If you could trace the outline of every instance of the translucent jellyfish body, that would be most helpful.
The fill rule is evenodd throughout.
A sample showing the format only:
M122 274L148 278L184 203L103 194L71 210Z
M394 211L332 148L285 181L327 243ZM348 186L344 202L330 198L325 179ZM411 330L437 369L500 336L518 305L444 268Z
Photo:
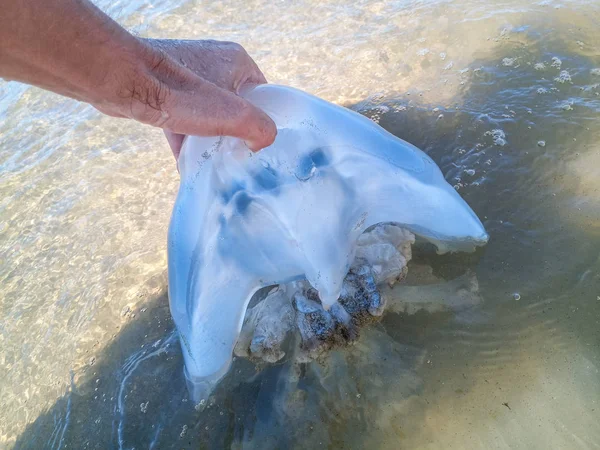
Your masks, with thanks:
M273 85L262 85L246 93L245 98L268 113L278 127L278 136L271 146L253 155L239 139L226 137L212 138L190 136L186 140L179 158L181 182L173 212L168 236L170 307L180 336L185 364L185 373L195 400L205 397L228 369L249 301L258 288L305 278L316 289L325 309L341 308L337 302L343 281L354 258L356 241L364 230L377 223L394 223L435 244L441 252L452 250L468 250L487 242L488 236L476 215L448 183L435 163L422 151L390 134L365 117L295 89Z

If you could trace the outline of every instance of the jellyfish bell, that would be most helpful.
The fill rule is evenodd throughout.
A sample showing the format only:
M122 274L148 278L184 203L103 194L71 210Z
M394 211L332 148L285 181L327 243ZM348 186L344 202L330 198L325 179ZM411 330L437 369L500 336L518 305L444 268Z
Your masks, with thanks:
M275 122L279 132L273 144L257 153L250 152L241 140L229 137L187 137L179 157L180 187L173 211L168 238L170 308L182 343L186 376L195 399L206 397L228 369L248 304L254 293L262 287L305 278L318 291L323 307L341 312L338 300L344 279L354 258L356 242L363 231L377 223L393 223L436 245L441 252L470 250L487 243L488 237L479 219L457 192L445 180L440 170L431 158L414 146L392 135L370 120L352 111L292 88L274 85L261 85L243 93L248 100L265 111Z

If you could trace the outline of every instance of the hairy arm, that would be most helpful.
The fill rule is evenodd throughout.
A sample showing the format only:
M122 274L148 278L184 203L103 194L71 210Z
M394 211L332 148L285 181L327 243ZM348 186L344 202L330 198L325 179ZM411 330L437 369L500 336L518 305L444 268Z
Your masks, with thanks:
M125 117L165 129L176 157L179 151L182 135L228 135L243 139L251 149L258 150L273 143L276 132L275 125L266 114L237 95L238 90L243 84L267 82L261 72L242 47L236 44L211 41L177 41L142 39L132 35L87 0L2 0L0 19L0 77L30 84L91 104L103 113L116 117Z

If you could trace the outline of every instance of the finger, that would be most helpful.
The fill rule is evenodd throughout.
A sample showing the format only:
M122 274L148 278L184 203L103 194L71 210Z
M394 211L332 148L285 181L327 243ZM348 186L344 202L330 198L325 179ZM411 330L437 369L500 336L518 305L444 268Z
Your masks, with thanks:
M232 91L239 95L243 95L244 92L258 85L267 84L266 78L253 61L251 61L253 65L250 69L246 71L245 76L238 81L234 83Z
M165 128L163 131L175 158L177 161L179 156L184 139L186 135L175 133Z
M251 150L257 151L272 144L277 133L276 126L270 117L261 110L242 98L234 94L202 80L195 84L199 87L192 92L176 90L170 90L164 105L168 117L159 125L177 134L205 136L230 136L242 139Z
M247 80L247 82L258 84L264 84L268 83L267 79L258 66L254 60L249 56L248 57L251 68L248 72L250 74Z
M254 69L253 76L247 81L251 81L257 84L267 84L268 82L265 76L253 60L252 59L252 63L254 66L255 71Z

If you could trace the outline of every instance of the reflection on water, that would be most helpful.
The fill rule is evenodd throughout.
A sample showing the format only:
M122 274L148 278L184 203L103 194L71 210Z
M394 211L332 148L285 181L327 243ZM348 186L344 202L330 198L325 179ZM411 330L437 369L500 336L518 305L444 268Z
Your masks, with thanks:
M473 255L432 255L425 249L415 251L414 263L432 265L435 275L449 280L471 269L477 274L484 304L456 313L390 314L364 334L355 346L334 352L321 364L297 365L291 358L278 365L259 367L239 358L202 413L187 401L181 358L166 300L166 229L177 186L177 172L159 131L100 116L89 107L13 83L0 84L0 394L0 446L23 448L366 448L597 448L600 444L599 408L600 252L600 133L596 124L600 116L599 6L587 1L539 2L428 1L284 3L268 2L108 2L103 5L129 27L147 36L231 39L242 42L257 59L271 81L290 84L361 111L392 132L428 152L485 223L492 240L484 250Z

